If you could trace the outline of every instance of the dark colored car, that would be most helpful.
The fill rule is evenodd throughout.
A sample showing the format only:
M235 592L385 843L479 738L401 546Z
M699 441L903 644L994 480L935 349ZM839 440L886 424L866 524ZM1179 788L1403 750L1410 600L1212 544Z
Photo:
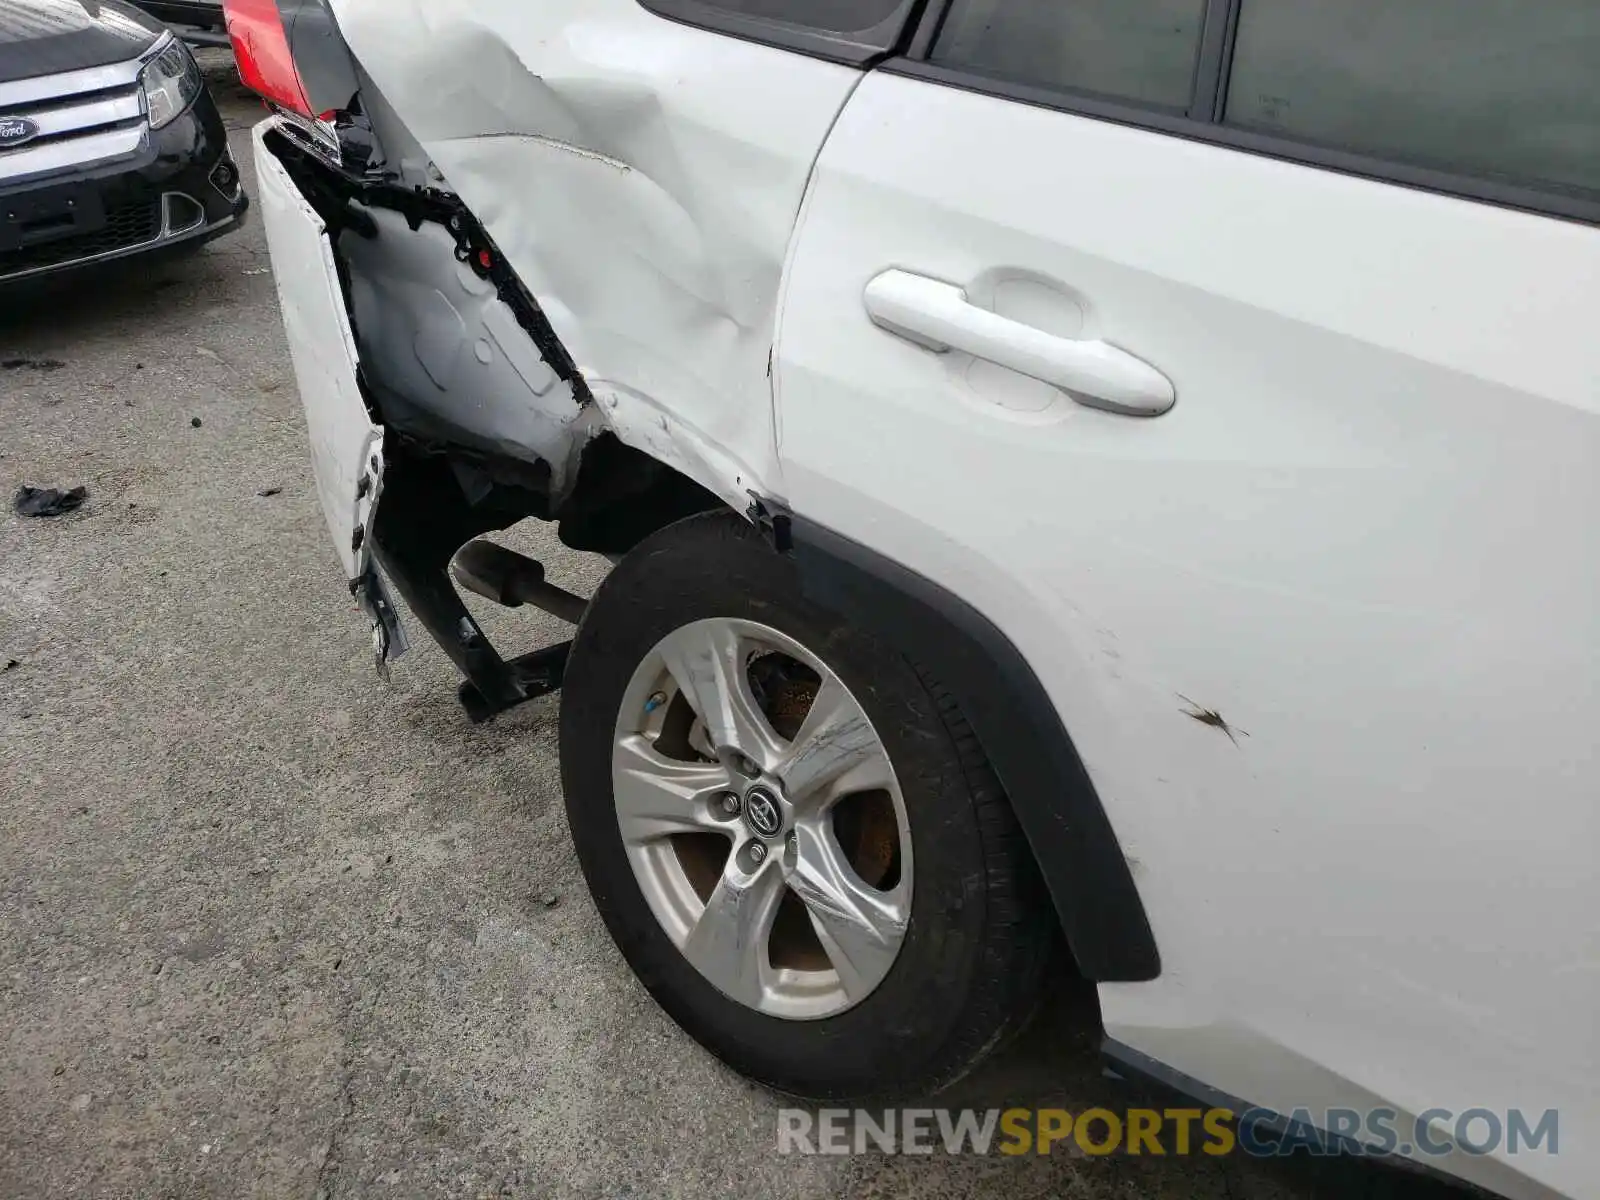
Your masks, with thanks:
M226 46L230 44L226 30L224 9L220 0L133 0L137 7L174 28L175 32L190 46Z
M142 254L194 246L237 228L248 205L219 114L190 50L156 19L119 0L0 0L0 285Z
M220 29L224 27L224 14L221 0L139 0L137 6L168 24Z

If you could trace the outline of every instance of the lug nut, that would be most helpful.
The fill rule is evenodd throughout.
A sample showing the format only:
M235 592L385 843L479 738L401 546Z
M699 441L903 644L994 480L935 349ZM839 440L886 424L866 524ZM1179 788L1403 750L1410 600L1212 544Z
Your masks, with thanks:
M720 800L720 805L723 812L729 816L738 815L741 805L738 796L730 792L723 794Z
M763 862L766 856L767 852L765 845L759 842L755 842L750 845L749 853L752 860L755 864L759 864Z

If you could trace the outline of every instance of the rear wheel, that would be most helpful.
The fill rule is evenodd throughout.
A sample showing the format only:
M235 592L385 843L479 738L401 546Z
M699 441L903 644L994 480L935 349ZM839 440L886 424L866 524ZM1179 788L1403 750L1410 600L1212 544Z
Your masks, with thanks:
M568 815L586 877L617 944L648 989L686 1030L740 1071L788 1093L832 1098L934 1089L962 1075L1031 1010L1049 944L1050 921L1018 830L975 741L952 700L908 662L846 620L803 599L793 566L732 515L716 514L679 522L640 545L607 580L584 617L566 674L561 733Z

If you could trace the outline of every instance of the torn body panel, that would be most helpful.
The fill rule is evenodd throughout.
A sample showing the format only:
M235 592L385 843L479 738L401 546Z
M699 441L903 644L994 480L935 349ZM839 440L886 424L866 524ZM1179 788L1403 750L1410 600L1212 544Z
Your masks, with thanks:
M300 394L317 402L305 404L317 492L346 576L352 582L362 577L370 561L370 528L383 482L383 429L372 420L357 380L359 358L325 223L305 198L282 163L264 145L270 123L263 123L254 131L262 218L273 254L274 272Z
M680 27L625 0L561 0L529 10L511 1L322 0L337 21L318 26L347 44L357 91L311 123L290 113L257 133L258 162L298 199L298 229L273 241L275 263L295 258L314 239L320 254L303 269L325 294L313 306L294 288L283 292L286 323L333 325L324 309L334 303L351 346L341 387L364 406L362 422L386 438L386 496L366 545L427 629L469 679L468 711L484 716L558 685L550 664L502 660L460 601L446 568L465 541L530 516L558 520L568 545L617 555L666 522L723 503L744 514L754 495L780 497L770 365L784 266L813 161L859 77L854 70ZM329 394L325 380L306 378L301 389L315 431ZM320 97L343 91L350 78L322 69ZM347 501L330 493L323 498L333 524Z
M441 451L457 450L519 461L541 477L539 490L551 500L541 510L557 507L571 486L571 468L599 424L582 418L593 397L542 312L472 214L447 192L399 183L388 171L356 170L335 161L325 147L300 136L294 123L270 122L261 131L258 153L269 171L286 178L303 205L312 209L334 251L337 289L361 359L360 378L377 423L433 443Z
M447 567L470 539L530 517L559 520L571 545L618 553L663 523L716 505L716 498L659 459L626 447L606 428L598 405L541 311L470 212L446 192L402 188L388 174L353 170L298 134L293 122L269 120L255 130L255 149L283 313L310 432L321 500L353 592L371 620L378 667L406 644L377 563L420 622L466 677L460 696L470 715L480 720L560 686L564 646L507 661L491 644L451 583Z
M592 427L575 398L572 384L557 377L490 280L457 258L457 240L446 227L425 221L414 230L399 212L352 204L367 220L342 232L337 246L348 272L351 308L364 352L366 381L383 399L384 418L395 426L432 441L459 445L489 454L539 459L549 467L551 493L564 495L578 452Z
M751 491L782 496L768 367L786 251L814 159L859 76L848 68L678 26L626 0L555 0L536 6L506 0L330 0L363 75L381 88L383 107L426 152L434 173L482 225L538 304L599 404L596 418L575 420L568 396L523 385L503 394L442 388L426 367L453 341L475 348L480 339L458 334L455 267L437 277L421 250L403 252L408 265L383 267L350 249L358 333L366 339L360 278L400 270L413 294L407 317L415 326L405 396L452 419L474 407L478 434L522 449L560 469L600 430L671 466L742 511ZM384 364L405 330L383 330ZM547 437L563 429L569 441L565 454ZM431 285L448 303L422 298Z
M371 622L375 661L380 671L407 649L407 640L385 584L373 567L373 529L386 475L385 430L372 419L358 378L359 356L327 226L280 161L264 148L269 125L264 123L254 131L260 205L268 238L275 256L275 277L300 394L308 399L305 408L315 478L322 509L352 592Z

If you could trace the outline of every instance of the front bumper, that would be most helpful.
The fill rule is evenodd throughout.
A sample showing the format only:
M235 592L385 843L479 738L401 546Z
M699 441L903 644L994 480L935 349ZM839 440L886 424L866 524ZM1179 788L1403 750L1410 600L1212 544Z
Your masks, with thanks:
M0 180L0 219L16 218L0 238L0 286L35 281L136 256L179 249L216 238L239 227L249 206L228 148L224 124L212 98L204 91L186 113L160 131L147 132L137 152L124 158L93 163L12 184Z

